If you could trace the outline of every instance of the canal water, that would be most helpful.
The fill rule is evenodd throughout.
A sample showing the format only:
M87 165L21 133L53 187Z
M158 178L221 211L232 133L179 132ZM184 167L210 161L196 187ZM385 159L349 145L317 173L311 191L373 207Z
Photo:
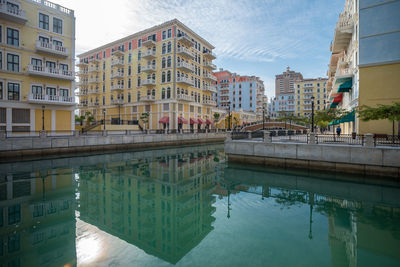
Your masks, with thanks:
M366 178L344 175L336 177L329 174L294 170L286 170L227 164L222 145L213 145L76 157L49 159L4 164L0 164L0 266L247 266L400 266L400 187L366 183Z

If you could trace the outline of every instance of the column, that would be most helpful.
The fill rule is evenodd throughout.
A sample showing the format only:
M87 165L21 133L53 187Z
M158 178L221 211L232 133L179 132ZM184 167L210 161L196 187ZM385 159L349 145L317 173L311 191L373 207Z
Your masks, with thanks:
M56 131L56 110L51 110L51 131Z

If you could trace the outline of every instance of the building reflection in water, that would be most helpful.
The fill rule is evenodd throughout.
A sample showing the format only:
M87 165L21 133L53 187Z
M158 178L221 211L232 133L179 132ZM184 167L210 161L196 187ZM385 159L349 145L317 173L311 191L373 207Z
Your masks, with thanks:
M16 169L11 173L0 170L0 266L76 266L75 237L75 182L70 169L45 170L40 171L20 171Z
M79 211L81 220L142 249L146 252L171 263L176 263L201 241L213 228L212 224L215 219L212 215L215 211L213 205L215 198L212 194L217 173L217 165L224 161L224 155L217 151L191 148L185 152L178 154L176 149L159 150L156 157L139 153L132 153L129 159L98 163L95 169L91 166L87 168L81 167L79 171Z
M312 227L313 219L313 212L318 212L328 217L328 240L331 252L331 266L348 266L352 267L370 265L374 260L378 263L386 262L392 264L400 259L400 188L379 186L317 179L317 174L312 174L308 177L288 173L284 171L272 172L255 172L233 167L226 169L224 175L218 182L215 191L220 196L227 196L228 201L227 210L228 219L234 207L229 202L229 195L244 192L260 195L261 199L270 198L283 207L287 207L304 204L309 205L309 222L308 235L304 234L311 240L313 237ZM367 255L380 255L375 258ZM362 253L363 257L358 257L358 253Z

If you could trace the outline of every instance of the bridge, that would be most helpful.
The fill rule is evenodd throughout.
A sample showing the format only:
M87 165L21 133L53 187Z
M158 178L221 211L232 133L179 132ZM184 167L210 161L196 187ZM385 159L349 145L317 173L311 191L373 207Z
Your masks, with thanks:
M283 122L277 122L273 121L275 122L264 122L264 129L268 129L266 130L273 129L280 129L297 130L304 131L302 130L307 130L307 127L295 124L291 124ZM261 122L257 122L256 124L248 125L243 127L241 131L250 132L251 132L263 129L263 123Z

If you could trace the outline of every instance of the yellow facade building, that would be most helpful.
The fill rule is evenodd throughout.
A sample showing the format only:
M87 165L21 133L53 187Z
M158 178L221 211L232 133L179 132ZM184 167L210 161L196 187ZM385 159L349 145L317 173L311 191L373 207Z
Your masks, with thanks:
M78 55L79 59L79 107L81 115L90 111L96 122L101 123L105 117L106 124L139 124L140 128L153 130L165 128L176 130L180 128L187 129L205 128L212 121L213 110L216 106L215 96L216 92L215 83L216 79L212 72L216 67L211 61L216 58L212 51L214 47L179 21L175 19ZM142 116L148 116L148 122L141 120Z
M1 0L0 5L0 131L14 132L31 132L44 130L53 132L74 130L74 111L75 107L74 92L75 17L72 10L47 1L39 0Z
M324 110L325 108L327 97L326 87L327 79L318 78L316 79L305 79L300 81L296 81L294 85L295 91L295 115L303 117L307 117L311 116L312 108L312 97L314 97L314 111Z

